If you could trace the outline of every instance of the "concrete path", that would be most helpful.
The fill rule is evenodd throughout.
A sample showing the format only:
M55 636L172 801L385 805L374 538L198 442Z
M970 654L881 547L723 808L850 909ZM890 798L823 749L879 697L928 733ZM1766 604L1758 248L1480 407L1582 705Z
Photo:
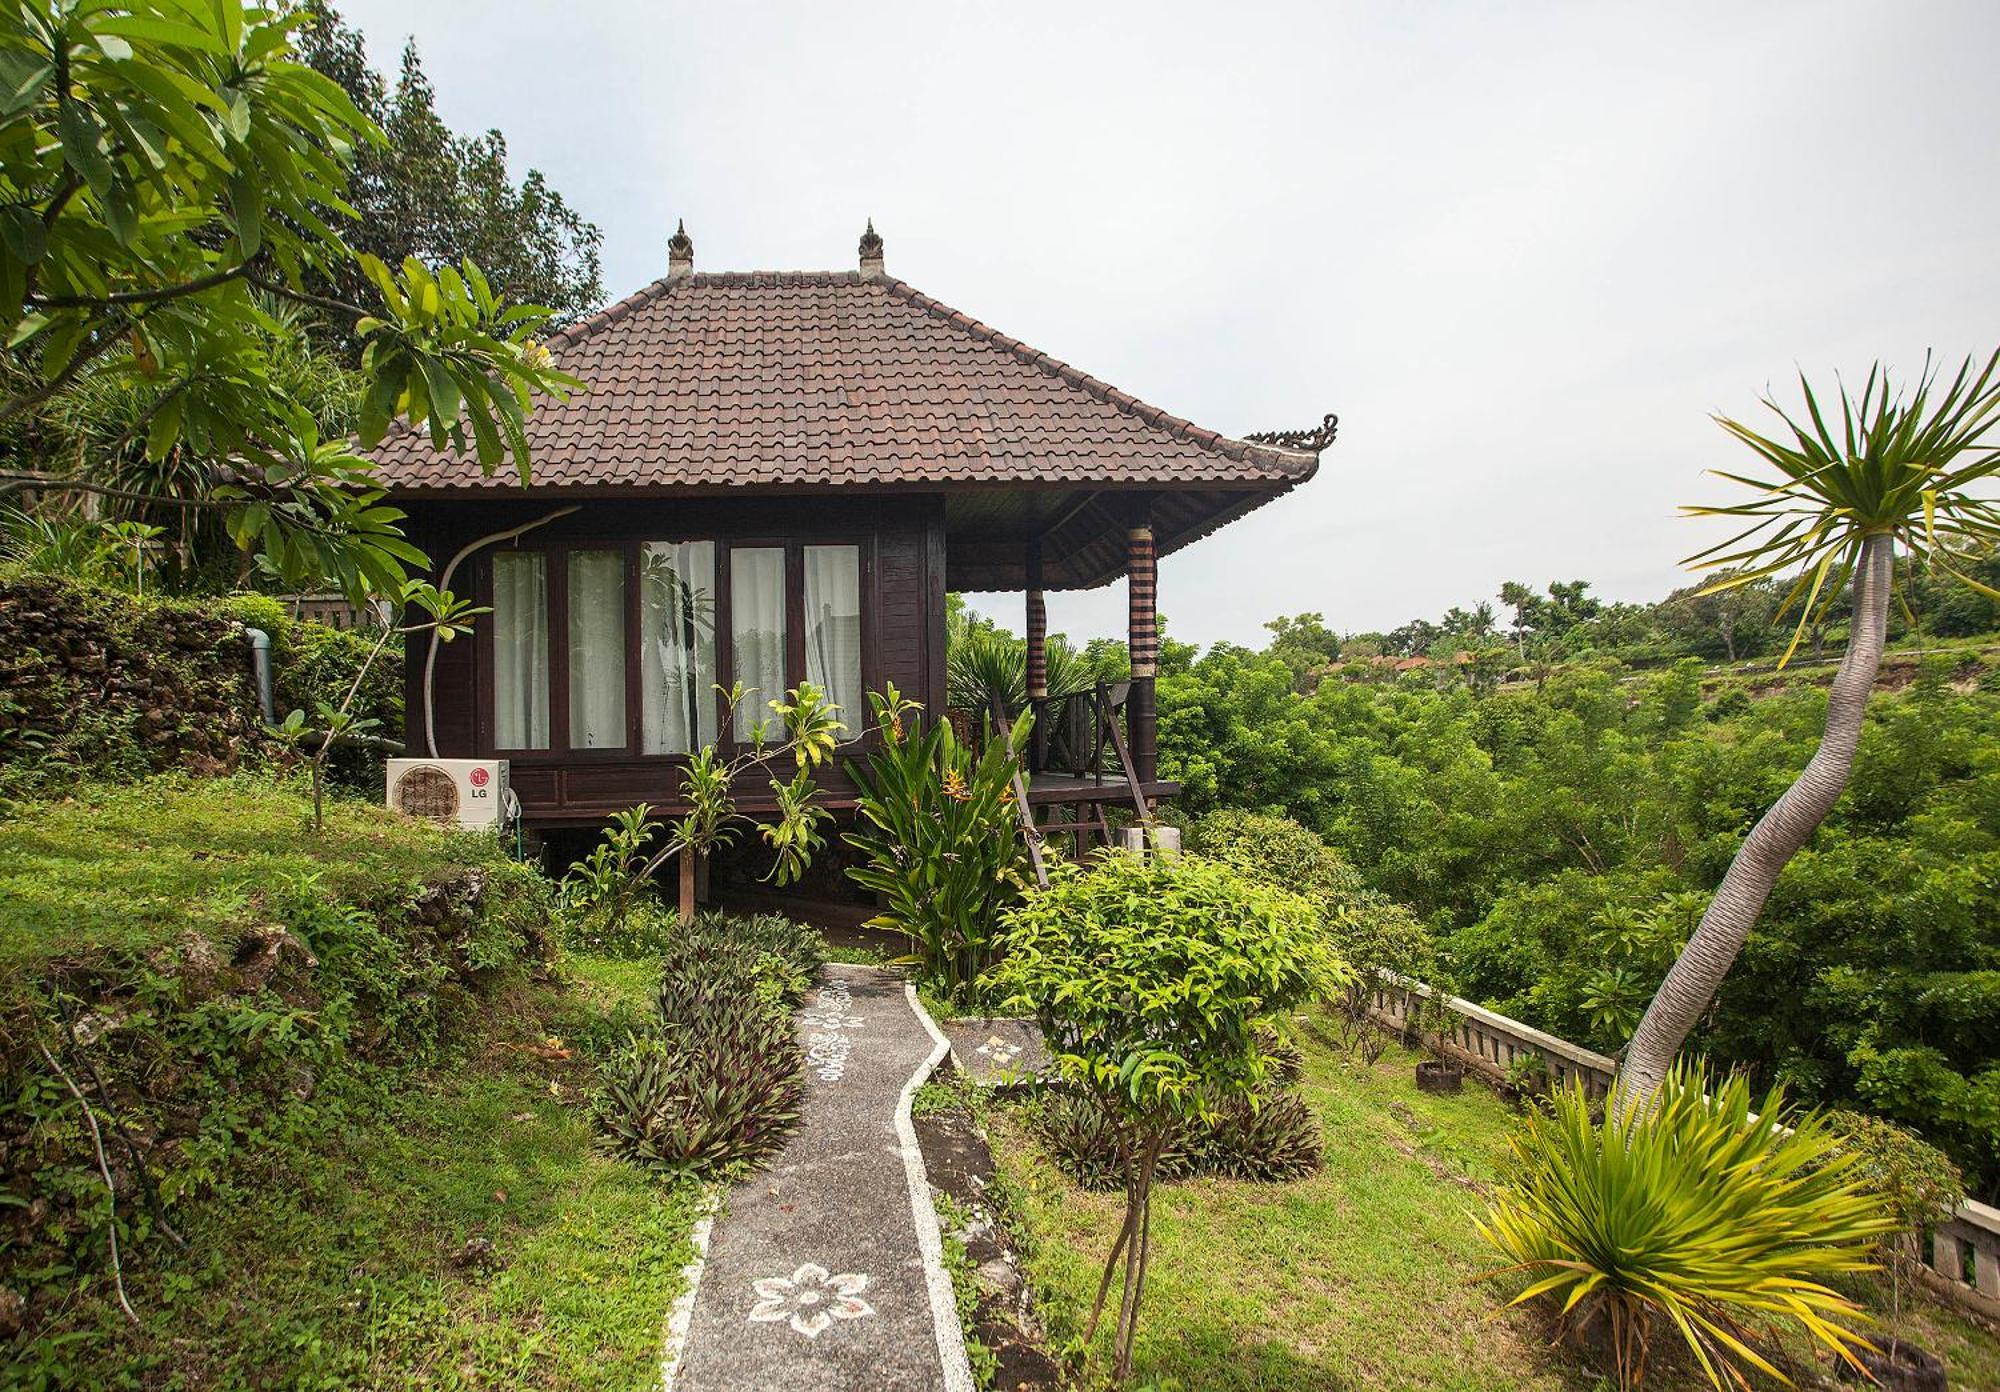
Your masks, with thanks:
M771 1164L729 1192L708 1236L706 1258L671 1325L663 1369L666 1392L970 1392L972 1384L929 1189L910 1116L910 1097L948 1049L903 982L879 968L830 964L797 1018L808 1066L800 1128Z

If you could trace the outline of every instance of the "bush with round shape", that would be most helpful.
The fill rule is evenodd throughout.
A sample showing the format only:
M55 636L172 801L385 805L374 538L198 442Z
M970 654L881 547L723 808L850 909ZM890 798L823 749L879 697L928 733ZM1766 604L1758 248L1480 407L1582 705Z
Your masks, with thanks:
M1717 1082L1703 1068L1678 1065L1646 1107L1597 1109L1575 1083L1554 1093L1548 1111L1530 1111L1514 1139L1510 1180L1476 1228L1508 1261L1501 1271L1527 1278L1512 1304L1545 1297L1556 1302L1566 1329L1582 1335L1602 1321L1621 1389L1643 1385L1651 1339L1666 1328L1677 1333L1712 1386L1747 1386L1745 1367L1787 1381L1752 1342L1776 1324L1791 1323L1852 1368L1870 1344L1855 1327L1868 1317L1830 1283L1872 1268L1875 1244L1895 1224L1879 1200L1864 1190L1855 1159L1818 1113L1786 1118L1782 1091L1774 1089L1754 1111L1748 1085L1739 1075Z
M1113 1343L1113 1380L1127 1382L1150 1248L1149 1204L1160 1161L1176 1129L1189 1118L1211 1118L1229 1102L1253 1097L1270 1077L1261 1032L1278 1025L1295 1009L1336 989L1349 974L1328 945L1314 906L1296 895L1256 883L1226 865L1190 855L1113 854L1088 867L1057 866L1046 889L1033 892L1005 917L1004 956L994 974L995 993L1011 1008L1034 1012L1049 1039L1059 1075L1117 1117L1123 1141L1118 1166L1126 1194L1126 1215L1103 1272L1083 1341L1092 1341L1121 1260L1124 1274Z
M1360 873L1337 851L1307 827L1281 816L1226 809L1205 814L1188 829L1189 849L1228 864L1255 881L1301 893L1318 908L1332 945L1353 972L1335 999L1340 1011L1338 1030L1341 1045L1371 1064L1380 1056L1385 1041L1368 1016L1377 990L1403 976L1442 986L1444 975L1433 935L1409 908L1367 887Z

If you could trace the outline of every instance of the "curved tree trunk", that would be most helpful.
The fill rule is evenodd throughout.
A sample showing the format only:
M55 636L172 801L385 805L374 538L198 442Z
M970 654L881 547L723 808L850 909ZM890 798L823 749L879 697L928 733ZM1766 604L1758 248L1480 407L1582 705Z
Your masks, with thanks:
M1894 539L1884 533L1864 539L1853 577L1853 618L1847 650L1830 689L1826 727L1820 746L1800 776L1748 833L1702 919L1654 997L1631 1040L1620 1073L1620 1110L1626 1112L1655 1093L1696 1020L1711 1004L1785 866L1829 814L1850 779L1869 695L1880 667L1885 638Z

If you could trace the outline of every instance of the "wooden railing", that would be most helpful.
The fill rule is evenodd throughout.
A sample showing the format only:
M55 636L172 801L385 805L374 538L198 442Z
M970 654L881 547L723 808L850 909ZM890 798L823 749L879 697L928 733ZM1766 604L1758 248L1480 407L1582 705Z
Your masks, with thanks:
M1552 1082L1560 1085L1575 1077L1593 1099L1607 1094L1615 1077L1616 1061L1463 999L1446 995L1443 1051L1494 1082L1505 1080L1510 1068L1521 1058L1540 1057ZM1968 1199L1945 1221L1915 1243L1920 1270L1927 1284L1962 1305L1991 1318L2000 1318L2000 1209ZM1400 1036L1411 1037L1417 999L1433 997L1433 989L1419 981L1405 980L1389 984L1376 991L1370 1015L1379 1026Z
M1101 779L1123 775L1116 747L1124 732L1124 705L1129 683L1098 683L1092 687L1062 696L1032 698L1029 704L1036 718L1028 749L1029 772Z

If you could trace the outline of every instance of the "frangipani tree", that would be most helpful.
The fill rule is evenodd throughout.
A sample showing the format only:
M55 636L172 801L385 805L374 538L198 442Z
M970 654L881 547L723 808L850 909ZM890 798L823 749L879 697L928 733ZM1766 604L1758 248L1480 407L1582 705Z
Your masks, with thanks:
M1900 392L1877 364L1858 398L1841 386L1838 419L1830 423L1809 383L1801 379L1806 418L1801 421L1767 398L1766 404L1785 426L1774 439L1726 417L1717 422L1776 472L1762 476L1720 474L1758 494L1740 505L1687 508L1692 514L1734 518L1748 523L1736 536L1689 559L1696 569L1735 568L1716 588L1742 585L1777 573L1797 574L1780 613L1798 614L1786 661L1808 627L1844 588L1851 588L1853 616L1847 649L1829 690L1826 732L1804 771L1748 833L1693 934L1653 998L1628 1046L1619 1096L1627 1109L1653 1096L1698 1017L1709 1007L1784 868L1831 811L1851 777L1870 691L1879 672L1899 550L1906 568L1925 566L1991 595L1994 591L1965 574L1965 557L2000 540L2000 515L1992 485L2000 466L2000 351L1979 368L1968 358L1944 390L1928 360L1913 392Z
M355 411L362 448L373 445L396 418L427 432L435 448L471 448L488 471L510 459L526 477L529 452L522 422L533 394L574 387L533 336L546 311L502 304L475 266L430 268L411 258L397 268L353 253L337 228L355 215L345 196L355 150L385 138L334 83L294 59L291 43L304 11L221 0L5 0L0 3L0 332L10 358L0 424L23 416L86 377L111 373L146 387L148 402L119 449L142 443L149 460L185 448L216 462L214 474L173 502L221 510L232 535L284 582L333 582L352 595L401 594L405 566L424 559L403 538L365 459L344 439L327 438L273 370L274 299L341 320L360 346L362 387ZM0 471L0 492L121 494L84 461L81 468L12 467ZM332 299L308 289L312 274L342 268L370 287L366 304Z

